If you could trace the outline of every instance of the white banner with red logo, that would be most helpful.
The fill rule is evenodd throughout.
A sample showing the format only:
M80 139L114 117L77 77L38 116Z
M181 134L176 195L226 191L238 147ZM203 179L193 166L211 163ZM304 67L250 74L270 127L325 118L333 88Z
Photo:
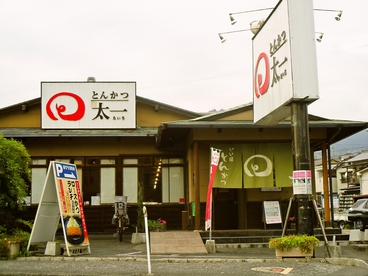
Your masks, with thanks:
M41 105L42 115L41 120L43 129L136 129L136 82L41 82Z
M220 154L221 150L213 148L211 148L211 158L210 173L210 177L207 195L206 207L205 222L205 230L207 230L212 227L211 226L212 208L212 189L218 165L220 157Z

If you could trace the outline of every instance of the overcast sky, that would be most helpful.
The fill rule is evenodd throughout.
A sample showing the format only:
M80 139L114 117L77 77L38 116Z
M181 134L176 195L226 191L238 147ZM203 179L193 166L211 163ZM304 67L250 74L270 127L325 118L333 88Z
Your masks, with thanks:
M265 11L236 15L237 24L230 25L229 13L275 7L277 0L242 1L238 0L153 0L66 0L62 1L42 0L0 0L0 108L40 97L40 81L85 81L88 76L94 76L97 81L137 81L137 95L193 111L204 112L214 109L225 109L252 102L252 35L249 31L227 34L225 43L220 42L218 33L247 29L251 21L267 17L270 11ZM315 11L315 31L325 33L322 42L316 44L317 50L320 99L310 105L309 113L332 119L368 121L368 95L367 90L368 68L368 0L314 0L314 9L343 10L341 21L335 21L336 12Z

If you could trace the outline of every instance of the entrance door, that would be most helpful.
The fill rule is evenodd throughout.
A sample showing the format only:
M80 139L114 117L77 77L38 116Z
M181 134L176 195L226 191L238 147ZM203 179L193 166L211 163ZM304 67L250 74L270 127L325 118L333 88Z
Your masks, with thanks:
M213 224L215 230L221 230L238 229L238 217L237 194L237 189L231 189L213 188L213 213L212 215L214 219L214 226Z
M247 223L248 229L264 229L263 214L263 209L262 202L247 202Z

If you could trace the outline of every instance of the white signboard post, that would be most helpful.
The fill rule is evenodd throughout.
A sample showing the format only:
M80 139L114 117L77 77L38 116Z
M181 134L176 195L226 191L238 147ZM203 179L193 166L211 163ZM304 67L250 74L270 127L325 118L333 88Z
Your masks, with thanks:
M41 82L42 129L132 129L136 128L136 82Z
M55 240L55 235L60 219L64 235L65 247L69 257L72 253L81 254L91 254L88 235L84 214L83 205L76 165L52 161L50 163L43 190L31 234L28 246L28 251L31 244L42 243L46 243Z
M283 0L279 2L260 30L253 38L253 92L254 114L254 123L260 125L274 125L291 114L289 103L294 101L298 101L302 100L311 103L319 98L317 71L317 65L314 23L313 6L312 1Z

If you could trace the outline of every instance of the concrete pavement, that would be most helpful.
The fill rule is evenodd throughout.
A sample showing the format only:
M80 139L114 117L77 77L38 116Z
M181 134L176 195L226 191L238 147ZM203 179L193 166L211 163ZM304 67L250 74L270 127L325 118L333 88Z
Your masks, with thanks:
M131 244L131 234L126 234L122 243L119 243L114 235L90 235L91 254L75 256L50 256L40 255L8 261L0 261L0 275L147 275L151 265L151 275L215 275L219 274L230 275L263 275L268 270L276 269L275 271L285 272L289 269L288 275L313 275L322 273L326 275L345 275L350 272L359 275L368 275L368 249L366 244L351 244L347 242L340 246L342 256L338 258L328 258L325 246L317 248L315 252L315 258L308 259L300 258L289 258L281 260L277 259L273 249L268 248L267 244L246 244L216 245L216 254L183 254L179 253L151 254L149 263L145 244Z

